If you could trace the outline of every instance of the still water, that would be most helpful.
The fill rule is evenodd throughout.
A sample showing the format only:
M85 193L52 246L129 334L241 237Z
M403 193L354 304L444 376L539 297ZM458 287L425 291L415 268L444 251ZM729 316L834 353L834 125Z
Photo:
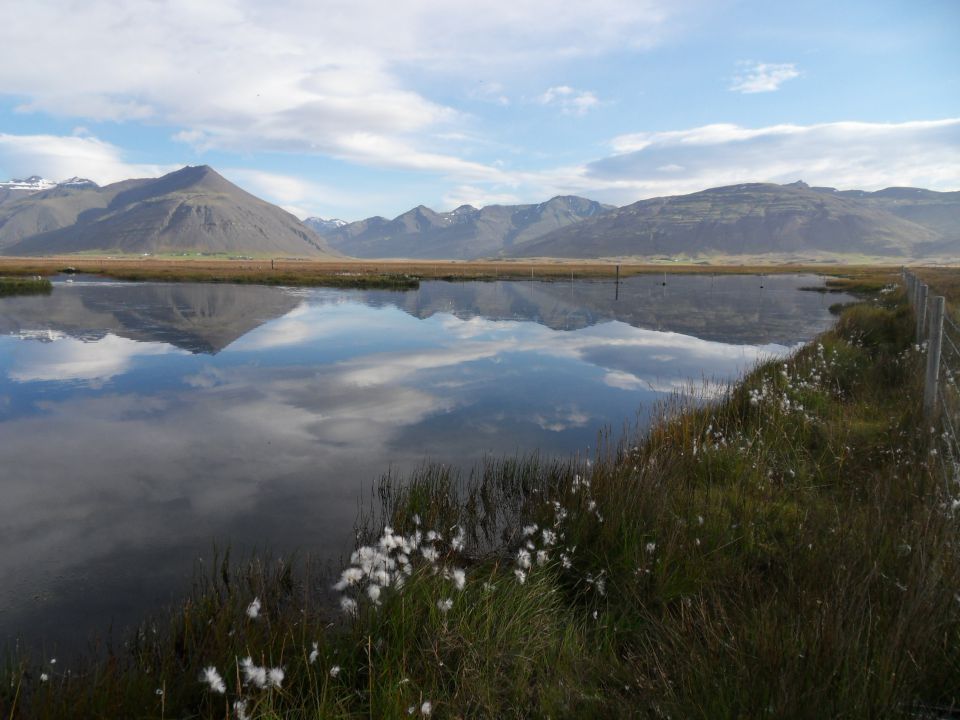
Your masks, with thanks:
M539 451L565 455L593 445L599 429L640 422L664 394L695 384L733 380L761 358L784 353L831 325L828 304L849 298L798 291L821 282L812 276L669 277L648 276L614 282L558 282L424 283L417 292L357 291L193 284L123 283L94 278L58 279L50 296L0 298L0 644L18 635L62 648L78 647L93 633L126 626L183 592L197 557L209 557L215 542L242 552L256 548L336 559L351 547L351 532L362 497L385 471L409 471L427 458L467 467L487 455Z

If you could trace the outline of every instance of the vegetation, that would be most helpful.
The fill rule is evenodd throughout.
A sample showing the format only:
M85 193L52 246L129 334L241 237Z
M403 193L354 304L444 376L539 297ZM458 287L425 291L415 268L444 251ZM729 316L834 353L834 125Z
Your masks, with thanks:
M715 404L674 403L648 433L605 444L594 458L492 460L466 478L431 464L404 481L386 476L378 486L377 502L361 523L363 542L337 584L339 607L329 579L314 580L309 568L264 561L219 564L215 572L199 576L193 595L166 617L145 624L126 644L67 669L46 659L14 656L0 678L0 718L202 717L206 718L597 717L703 718L946 717L960 706L960 555L957 551L958 487L943 482L933 437L920 412L922 352L912 344L913 320L899 290L890 289L843 311L835 328L790 358L761 365Z
M50 282L47 278L37 276L14 276L10 277L0 276L0 297L15 295L49 294L53 288Z

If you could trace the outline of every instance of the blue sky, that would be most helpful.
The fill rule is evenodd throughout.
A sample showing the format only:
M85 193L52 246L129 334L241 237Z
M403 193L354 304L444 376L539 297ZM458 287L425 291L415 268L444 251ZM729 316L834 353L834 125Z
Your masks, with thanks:
M620 205L644 198L745 181L793 182L871 189L900 185L960 190L960 1L776 2L669 0L594 0L590 4L549 0L397 0L389 4L380 0L151 0L37 0L20 4L0 28L0 178L39 174L58 181L77 174L105 183L128 177L158 175L186 164L209 164L243 187L296 213L353 220L380 213L390 218L420 203L441 210L469 204L538 202L558 194L577 194Z

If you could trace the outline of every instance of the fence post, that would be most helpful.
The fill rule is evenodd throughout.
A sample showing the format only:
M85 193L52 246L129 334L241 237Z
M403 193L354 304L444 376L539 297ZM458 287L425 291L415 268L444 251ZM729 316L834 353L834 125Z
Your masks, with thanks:
M931 298L931 312L928 341L927 362L924 391L924 416L929 420L935 416L943 332L943 321L945 309L945 298L941 296Z
M928 285L922 282L919 286L917 301L915 306L916 318L916 332L917 344L922 343L925 327L924 323L928 290Z

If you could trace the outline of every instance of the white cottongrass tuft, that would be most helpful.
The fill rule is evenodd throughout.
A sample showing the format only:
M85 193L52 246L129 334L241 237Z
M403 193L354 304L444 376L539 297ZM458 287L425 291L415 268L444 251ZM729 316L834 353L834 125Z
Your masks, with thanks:
M645 546L645 549L648 554L652 554L655 552L656 548L656 543L652 542L648 542Z
M249 656L240 661L240 668L243 673L245 684L262 689L267 686L267 672L266 668L257 666Z
M226 693L226 686L215 666L210 666L205 668L204 668L201 680L207 683L211 691L221 694Z
M355 600L351 598L347 597L342 597L340 600L340 606L342 611L348 614L356 614L357 610L357 604Z
M466 582L466 578L465 571L458 568L456 568L451 571L451 577L457 590L463 590Z
M335 678L340 674L341 668L339 665L335 665L331 667L329 673L330 677Z
M452 549L457 552L461 552L465 547L465 533L462 527L458 526L455 527L456 532L450 543Z
M453 604L453 599L442 599L437 601L437 607L442 613L446 613L452 608Z
M526 572L520 568L516 568L514 571L515 576L520 584L524 584L526 582L527 576Z
M261 602L258 597L255 597L253 601L249 604L246 610L246 615L251 619L256 619L259 615L262 606Z
M247 704L246 700L241 698L237 700L233 703L233 708L238 720L250 720L250 717L247 713Z
M312 649L309 655L308 660L309 664L313 664L317 659L319 655L318 642L312 642Z
M422 715L426 717L431 715L432 711L432 703L429 701L425 701L421 706L420 711Z
M41 673L40 678L40 682L43 683L47 682L49 679L49 677L47 673Z
M523 527L522 532L522 537L529 537L536 533L539 527L535 524L531 524Z
M531 557L530 552L526 549L522 548L518 551L517 558L517 566L523 570L528 570L531 566Z
M276 667L278 668L271 668L267 673L267 678L269 685L277 689L280 689L285 676L285 672L282 668Z

